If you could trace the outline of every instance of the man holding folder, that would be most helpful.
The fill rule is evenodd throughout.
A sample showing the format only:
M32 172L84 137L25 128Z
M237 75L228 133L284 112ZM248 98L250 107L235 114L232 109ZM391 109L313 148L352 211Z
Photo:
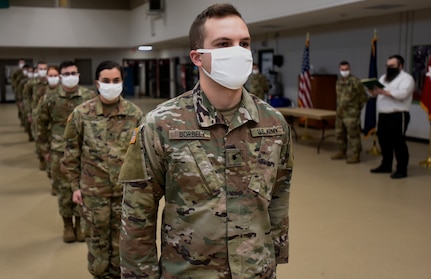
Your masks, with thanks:
M404 60L402 56L398 55L393 55L388 58L386 65L386 74L380 77L379 81L384 87L375 86L368 90L370 94L377 97L377 104L378 120L377 133L378 139L382 152L382 162L377 168L371 169L371 173L391 173L394 153L397 161L396 171L391 174L391 178L396 179L407 177L407 169L409 158L409 154L407 145L405 135L410 119L410 115L409 111L413 95L414 87L414 78L403 70L404 64Z

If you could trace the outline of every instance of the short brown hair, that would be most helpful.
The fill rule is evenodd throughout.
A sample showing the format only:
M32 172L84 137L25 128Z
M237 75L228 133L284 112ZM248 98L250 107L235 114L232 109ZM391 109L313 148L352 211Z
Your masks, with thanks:
M189 31L189 38L190 46L191 50L202 48L204 42L205 32L204 25L207 19L214 18L223 18L229 16L237 16L242 19L241 15L238 11L233 5L225 3L226 4L215 4L210 6L200 13L196 18L192 24Z
M47 69L47 71L52 70L52 69L56 71L57 71L58 74L60 74L60 71L58 66L56 65L49 65Z

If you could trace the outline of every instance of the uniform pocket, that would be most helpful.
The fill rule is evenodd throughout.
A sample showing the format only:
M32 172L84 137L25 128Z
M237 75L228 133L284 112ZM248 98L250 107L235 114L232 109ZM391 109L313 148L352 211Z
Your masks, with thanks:
M169 193L175 193L172 198L181 197L182 201L186 203L191 203L195 204L201 201L206 200L218 195L220 191L221 183L205 150L199 141L191 141L190 143L172 152L169 157L170 162L169 177L171 181L167 181L165 185L170 185L170 187L177 188L172 191L166 191L166 196L168 202L170 200Z
M83 123L83 135L85 135L84 140L83 146L87 147L89 152L96 152L99 150L103 150L105 147L107 137L106 132L106 120L101 120L103 121L98 120L94 121L85 120Z
M262 139L260 148L257 157L256 166L254 171L252 174L250 182L248 186L249 188L263 197L269 201L271 200L272 193L276 180L278 167L280 162L280 157L282 146L282 140L278 137L268 137L270 138L263 137Z

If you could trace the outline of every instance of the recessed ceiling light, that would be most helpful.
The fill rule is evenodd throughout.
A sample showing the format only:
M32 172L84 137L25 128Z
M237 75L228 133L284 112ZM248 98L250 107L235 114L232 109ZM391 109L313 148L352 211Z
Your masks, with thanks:
M138 50L141 51L150 51L154 48L151 46L146 45L142 45L138 47Z

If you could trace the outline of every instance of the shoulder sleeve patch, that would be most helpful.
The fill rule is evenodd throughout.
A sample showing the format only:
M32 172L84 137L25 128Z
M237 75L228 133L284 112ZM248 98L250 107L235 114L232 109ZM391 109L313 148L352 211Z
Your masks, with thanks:
M140 137L140 131L137 131L136 140L136 144L129 145L125 156L124 161L119 173L118 180L120 182L132 182L143 181L148 180L147 168L145 160L144 150L142 149Z

